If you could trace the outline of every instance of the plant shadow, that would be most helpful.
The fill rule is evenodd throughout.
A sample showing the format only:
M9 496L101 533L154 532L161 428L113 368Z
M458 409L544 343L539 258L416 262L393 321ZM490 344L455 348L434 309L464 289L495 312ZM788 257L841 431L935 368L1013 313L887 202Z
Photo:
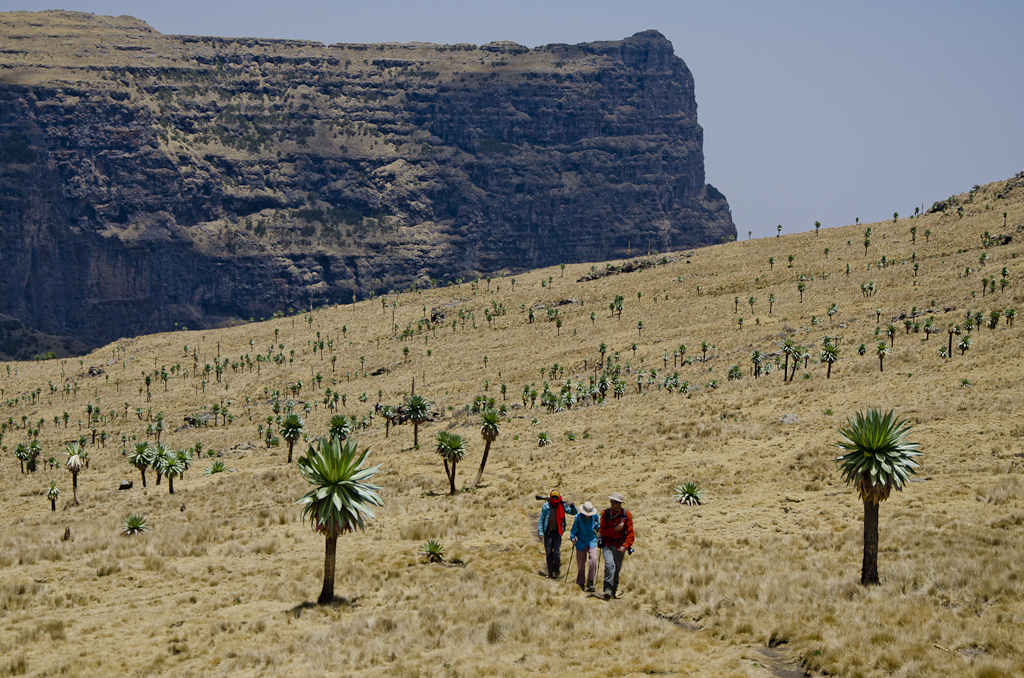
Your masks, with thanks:
M349 609L355 607L358 598L349 598L341 596L336 596L329 603L321 604L315 601L306 601L291 608L288 613L299 619L304 611L319 610L330 608L339 609L344 608Z

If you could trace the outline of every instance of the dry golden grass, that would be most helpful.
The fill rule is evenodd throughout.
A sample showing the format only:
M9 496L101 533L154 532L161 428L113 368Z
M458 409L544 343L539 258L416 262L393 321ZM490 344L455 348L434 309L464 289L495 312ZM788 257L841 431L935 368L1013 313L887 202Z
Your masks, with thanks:
M187 331L123 340L80 360L0 364L6 449L0 462L0 675L384 675L407 676L631 675L768 676L799 660L815 675L1021 676L1024 629L1024 507L1020 327L974 330L974 348L947 361L938 356L947 323L965 312L1024 307L1022 187L997 200L1003 181L959 198L966 211L877 224L865 258L862 225L734 243L668 256L669 264L581 283L589 264L538 271L471 284L390 295L386 314L379 300L314 311L310 325L303 315L213 331ZM284 447L266 449L255 429L272 412L265 393L302 379L301 401L316 403L306 422L313 435L327 430L322 388L309 386L316 373L347 397L346 414L367 415L378 398L395 405L412 384L435 403L443 418L422 428L419 451L407 425L386 436L380 417L359 438L373 449L387 505L365 533L341 538L335 605L318 608L324 541L301 522L294 502L306 489ZM578 503L623 491L636 520L637 553L625 561L621 601L606 603L540 575L544 558L535 536L536 494L555 486ZM857 408L892 407L909 420L925 454L917 481L881 506L879 588L859 586L862 505L835 472L836 430ZM556 413L520 406L523 384L542 384L541 369L557 363L575 383L591 373L602 341L634 370L676 372L697 388L687 396L652 387L639 396L631 374L624 398ZM146 437L136 406L165 412L170 448L202 442L234 471L203 478L201 461L168 493L166 483L146 489L122 457L120 435ZM484 391L502 402L498 384L507 383L509 411L480 489L448 498L446 478L428 441L445 426L469 439L472 451L459 471L460 485L472 480L484 444L464 406ZM90 432L76 424L97 401L108 420L98 425L112 435L79 478L80 506L72 506L68 472L44 469L24 476L10 450L28 437L20 422L41 420L42 459L58 456L64 442ZM857 356L858 344L873 345L877 308L883 321L934 301L938 337L900 331L881 375L874 355ZM197 392L190 351L197 346L200 368L216 357L263 353L271 342L295 351L294 362L226 373ZM784 335L816 349L809 366L784 385L777 370L755 381L749 372L751 350L775 353ZM184 415L230 400L233 424L181 430ZM442 306L449 313L436 332L393 338L392 313L399 331ZM842 357L827 380L815 353L824 334L841 336ZM672 486L692 478L706 487L704 506L686 508L672 501ZM180 363L187 374L153 385L151 404L139 393L142 372ZM153 528L142 537L119 537L120 520L130 512L146 514ZM445 542L450 563L427 565L416 553L427 538ZM1007 266L1011 286L982 299L979 282ZM310 351L317 332L332 339L336 365ZM983 232L1013 234L1011 244L981 249ZM54 514L44 496L51 476L64 490ZM696 362L673 370L672 351L682 343ZM560 332L541 307L565 301ZM509 310L489 327L483 313L493 300ZM609 317L608 304L617 294L626 298L622 319ZM450 327L459 310L476 314L464 326ZM800 274L811 276L801 304L796 286ZM862 297L860 283L875 281L876 296ZM725 378L734 363L745 373L739 382ZM884 255L896 265L865 270ZM120 479L134 480L134 490L117 492ZM78 384L78 395L63 395L63 384ZM840 306L832 323L825 312L830 302ZM701 341L715 345L700 362ZM542 429L554 444L537 447ZM66 410L68 429L52 420Z

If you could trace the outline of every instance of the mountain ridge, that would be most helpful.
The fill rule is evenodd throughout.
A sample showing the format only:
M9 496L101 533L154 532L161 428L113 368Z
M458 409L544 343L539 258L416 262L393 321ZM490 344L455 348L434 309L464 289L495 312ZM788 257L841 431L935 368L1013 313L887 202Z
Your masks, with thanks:
M506 41L483 45L385 44L373 45L161 35L137 18L49 12L0 14L0 206L5 214L0 276L6 295L0 310L50 335L72 335L93 344L182 326L209 327L314 304L347 302L407 287L537 268L711 244L736 235L726 199L704 180L702 140L690 72L662 34L649 30L619 41L528 48Z

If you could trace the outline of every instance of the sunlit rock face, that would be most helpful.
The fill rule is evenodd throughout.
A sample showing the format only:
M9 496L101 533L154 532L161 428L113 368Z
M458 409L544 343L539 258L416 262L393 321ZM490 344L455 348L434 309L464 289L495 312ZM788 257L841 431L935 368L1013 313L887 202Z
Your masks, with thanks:
M68 12L2 13L0 36L0 311L45 332L98 342L183 326L202 327L325 303L339 303L410 286L567 263L598 261L716 243L737 233L725 197L707 183L691 73L663 35L649 30L620 41L528 48L505 42L482 45L389 44L364 45L160 35L141 21Z

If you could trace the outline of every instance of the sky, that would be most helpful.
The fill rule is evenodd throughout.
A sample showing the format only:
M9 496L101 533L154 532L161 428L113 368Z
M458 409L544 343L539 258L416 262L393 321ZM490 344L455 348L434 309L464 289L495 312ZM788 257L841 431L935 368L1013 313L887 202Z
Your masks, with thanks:
M1024 51L1018 38L1024 26L1024 3L1019 0L982 0L970 3L945 0L774 1L750 0L689 1L521 0L500 3L457 0L396 0L356 3L345 0L216 0L60 0L62 6L28 0L0 0L0 10L64 9L141 18L161 33L306 39L324 42L416 41L445 43L511 40L529 46L619 39L653 27L665 35L694 74L699 123L704 127L706 179L727 196L740 238L772 236L781 223L784 233L812 230L816 220L829 227L909 215L918 208L985 183L1008 178L1024 169Z

